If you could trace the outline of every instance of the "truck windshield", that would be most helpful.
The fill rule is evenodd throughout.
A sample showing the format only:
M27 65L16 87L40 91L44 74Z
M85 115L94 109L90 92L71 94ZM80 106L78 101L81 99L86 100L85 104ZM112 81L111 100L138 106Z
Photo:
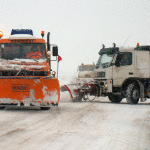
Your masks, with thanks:
M16 59L38 59L42 58L42 59L44 58L45 60L46 56L46 51L45 44L43 43L2 43L0 46L0 58L9 60Z
M86 65L88 66L84 65L86 66L79 66L79 71L93 71L95 69L95 65L91 66L93 65Z
M108 54L110 55L106 54L101 54L96 65L96 69L100 68L102 65L102 68L106 68L110 66L111 61L113 60L114 54Z

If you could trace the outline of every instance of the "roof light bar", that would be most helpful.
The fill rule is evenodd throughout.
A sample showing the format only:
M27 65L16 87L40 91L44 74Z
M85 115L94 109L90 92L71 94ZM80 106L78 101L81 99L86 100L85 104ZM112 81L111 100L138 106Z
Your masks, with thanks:
M12 28L11 35L20 34L26 34L33 35L33 31L30 29L13 29Z

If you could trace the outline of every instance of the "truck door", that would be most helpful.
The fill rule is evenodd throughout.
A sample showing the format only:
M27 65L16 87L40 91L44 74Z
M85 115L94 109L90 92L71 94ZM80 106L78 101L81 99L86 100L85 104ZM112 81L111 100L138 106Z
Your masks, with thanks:
M115 65L113 67L113 86L116 87L121 87L122 84L124 80L130 77L133 77L134 73L134 68L133 53L131 52L120 52L122 53L118 54Z

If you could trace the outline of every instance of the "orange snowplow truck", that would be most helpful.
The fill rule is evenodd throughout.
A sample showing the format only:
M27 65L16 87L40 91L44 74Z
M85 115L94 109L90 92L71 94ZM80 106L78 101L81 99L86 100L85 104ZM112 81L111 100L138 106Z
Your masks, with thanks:
M12 29L11 35L7 39L3 39L3 33L4 32L0 31L0 108L3 109L8 105L23 106L39 106L42 110L47 110L53 105L58 105L60 98L60 88L58 79L55 77L54 73L51 77L51 54L56 57L57 62L58 50L57 45L53 46L51 51L51 45L49 41L50 32L48 32L47 37L47 42L43 39L44 31L41 31L42 38L37 38L33 35L33 31L29 29Z

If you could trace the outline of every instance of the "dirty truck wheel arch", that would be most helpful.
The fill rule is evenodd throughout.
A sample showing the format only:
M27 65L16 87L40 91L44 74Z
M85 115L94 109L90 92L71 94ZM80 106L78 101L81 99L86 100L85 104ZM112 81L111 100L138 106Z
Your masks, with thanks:
M121 87L122 91L126 91L128 86L132 83L137 83L138 85L138 83L137 79L133 78L128 78L125 80L124 81L122 84L122 89Z
M109 100L113 103L120 103L122 99L122 96L120 95L115 95L112 93L111 92L108 96Z

